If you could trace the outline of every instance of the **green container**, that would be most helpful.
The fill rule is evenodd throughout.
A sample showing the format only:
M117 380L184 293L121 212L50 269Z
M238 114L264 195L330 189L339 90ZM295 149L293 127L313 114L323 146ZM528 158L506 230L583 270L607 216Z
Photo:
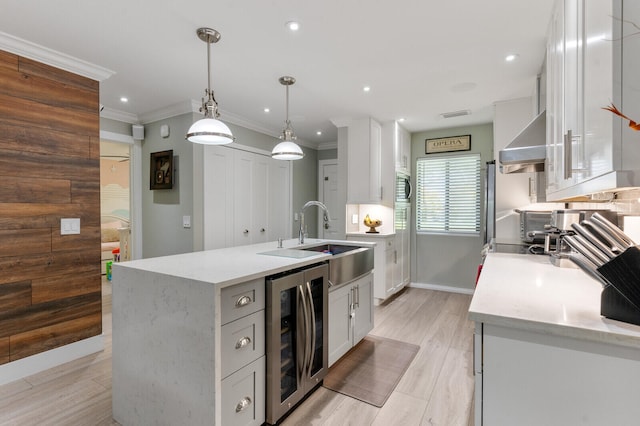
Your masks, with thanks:
M110 281L112 280L112 261L107 261L106 266L106 272L107 280Z

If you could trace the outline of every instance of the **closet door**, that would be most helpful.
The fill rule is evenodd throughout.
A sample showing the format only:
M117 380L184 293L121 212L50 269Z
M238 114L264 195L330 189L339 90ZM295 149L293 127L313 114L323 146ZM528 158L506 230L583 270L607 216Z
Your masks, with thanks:
M236 246L250 244L252 236L255 232L252 227L253 205L252 199L253 167L253 153L236 150L235 152L233 174L234 178L233 221L233 245Z
M251 242L252 244L268 241L268 232L270 228L268 207L269 187L268 179L269 171L269 161L277 161L263 155L253 154L252 166L252 182L250 191L252 203L251 210Z
M267 237L268 241L277 241L279 237L285 239L291 238L292 229L291 212L291 162L270 159L268 185L268 220Z
M203 185L203 245L205 250L228 247L233 246L233 231L232 227L233 221L234 177L233 173L234 161L234 150L218 146L206 146L204 150Z

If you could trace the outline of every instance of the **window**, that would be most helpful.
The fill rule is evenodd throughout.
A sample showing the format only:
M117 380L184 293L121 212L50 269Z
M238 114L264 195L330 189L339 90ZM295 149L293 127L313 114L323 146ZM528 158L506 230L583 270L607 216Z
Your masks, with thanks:
M478 234L480 230L480 154L468 154L456 156L442 156L431 158L421 158L417 159L416 224L418 232L450 233L467 234Z

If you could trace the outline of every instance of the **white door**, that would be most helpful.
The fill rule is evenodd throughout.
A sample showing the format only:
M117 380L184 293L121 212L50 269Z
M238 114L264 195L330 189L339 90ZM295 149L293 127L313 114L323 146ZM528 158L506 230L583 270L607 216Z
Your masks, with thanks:
M291 161L270 160L268 181L269 183L268 196L268 218L267 241L275 241L281 238L286 239L291 238L292 227L291 218L291 193L290 189L291 185Z
M253 205L252 194L252 185L253 181L252 176L254 158L252 153L237 150L234 154L234 207L233 212L234 216L233 235L233 245L238 246L250 244L253 232L251 224L252 220L252 209Z
M337 215L339 209L344 207L338 206L338 195L337 164L334 159L329 161L319 161L319 189L320 201L326 205L330 214L329 221L325 223L323 219L323 211L318 208L318 237L322 239L337 239L337 234L339 227L337 222L339 215Z

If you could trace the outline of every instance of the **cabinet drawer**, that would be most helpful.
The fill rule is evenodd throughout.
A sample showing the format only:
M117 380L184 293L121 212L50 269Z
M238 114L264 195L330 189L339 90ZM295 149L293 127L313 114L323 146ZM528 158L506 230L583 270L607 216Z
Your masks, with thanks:
M223 378L236 371L265 354L265 312L262 310L222 326L221 331L221 350L222 376Z
M231 375L222 381L221 391L222 390L221 400L222 404L221 417L223 425L245 426L250 425L260 425L264 423L265 419L265 402L266 398L265 393L265 373L266 369L265 362L265 357L262 357Z
M265 308L265 282L263 277L252 281L224 288L221 291L221 311L222 325Z

